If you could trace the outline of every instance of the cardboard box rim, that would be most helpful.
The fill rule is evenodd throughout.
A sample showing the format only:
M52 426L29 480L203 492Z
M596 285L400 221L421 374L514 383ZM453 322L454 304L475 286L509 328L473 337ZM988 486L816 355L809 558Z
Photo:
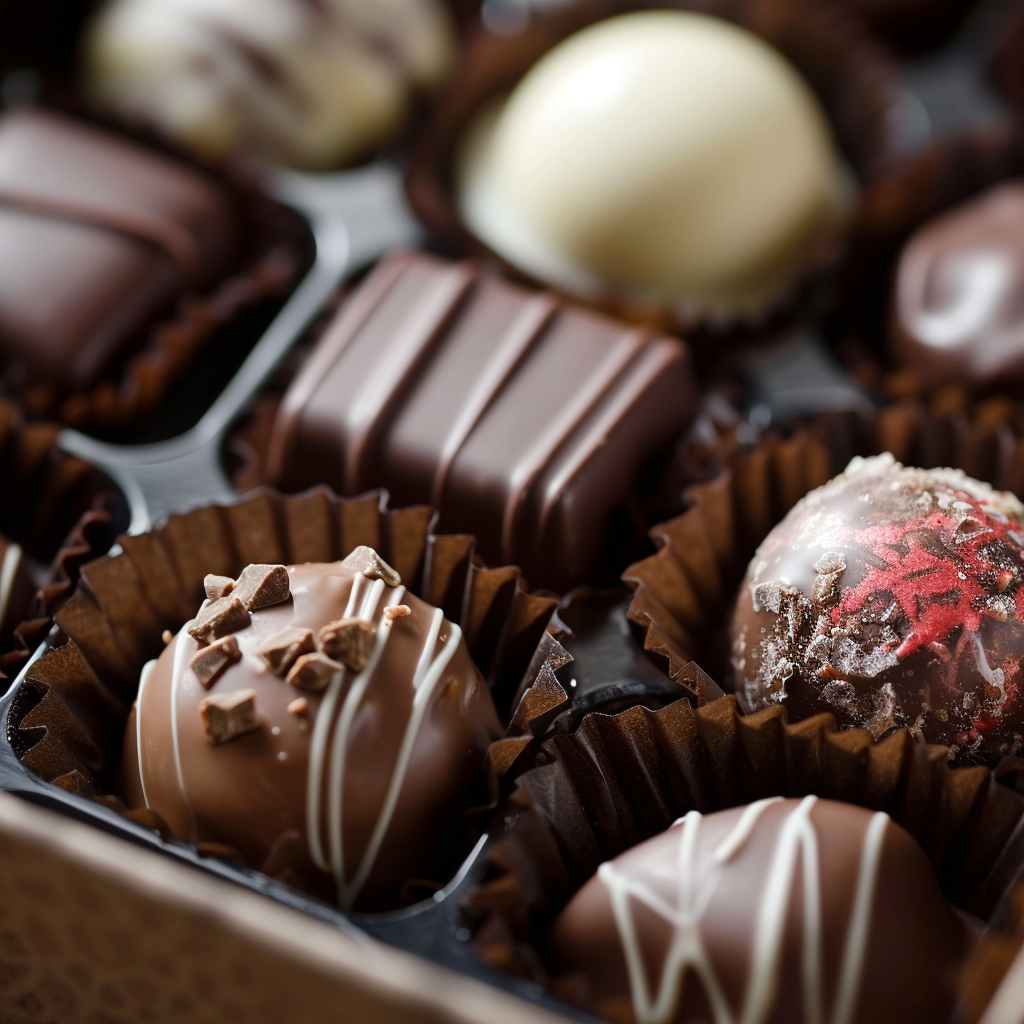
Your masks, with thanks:
M362 934L354 935L243 888L203 873L52 811L32 805L7 791L0 794L0 906L27 899L35 905L58 894L42 892L13 867L28 856L36 865L48 865L87 888L97 883L115 888L127 901L184 917L221 944L255 948L277 960L280 971L261 980L278 998L291 998L289 985L308 985L310 972L336 992L336 998L359 996L374 1015L353 1017L334 1001L318 1014L288 1020L337 1022L349 1019L413 1022L442 1021L459 1024L512 1024L528 1016L538 1024L557 1024L566 1018L475 978L445 968ZM0 989L10 989L5 961L6 911L0 913ZM31 953L46 963L52 980L51 957L60 953L34 938ZM75 1015L61 1020L128 1020L117 1016ZM10 1016L0 1009L1 1020L49 1020L50 1016ZM236 979L225 975L221 982L231 988ZM150 1020L183 1019L147 1014ZM190 965L178 963L175 971L187 970Z

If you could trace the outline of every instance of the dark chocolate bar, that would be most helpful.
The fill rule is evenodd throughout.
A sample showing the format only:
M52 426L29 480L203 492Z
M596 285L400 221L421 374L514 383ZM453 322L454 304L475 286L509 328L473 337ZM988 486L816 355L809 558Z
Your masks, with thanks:
M325 482L345 495L385 486L396 504L430 503L439 510L442 530L475 533L487 561L520 565L533 585L561 588L607 576L614 517L637 486L644 468L684 427L693 414L694 392L688 348L682 343L566 304L552 294L531 292L486 272L473 262L452 263L416 252L392 256L377 267L334 320L287 392L275 423L268 462L269 477L289 491Z

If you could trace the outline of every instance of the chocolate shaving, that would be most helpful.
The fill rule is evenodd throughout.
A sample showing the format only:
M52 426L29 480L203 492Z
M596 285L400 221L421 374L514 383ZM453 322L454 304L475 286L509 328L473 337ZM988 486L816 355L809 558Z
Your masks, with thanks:
M373 548L361 544L353 550L346 558L342 560L342 565L355 570L368 578L382 580L390 587L395 587L401 584L401 578L398 572L382 559Z
M236 636L226 636L201 649L194 654L190 662L190 667L204 687L208 690L224 670L230 665L240 661L241 653Z
M312 630L305 628L291 626L283 629L270 637L259 646L256 653L260 656L274 674L285 677L298 658L315 651L316 647Z
M290 598L290 582L286 567L282 565L258 564L250 564L241 573L235 585L234 594L250 612L282 603Z
M252 689L239 689L209 696L200 703L199 710L207 740L214 745L225 743L238 736L258 728L259 723L256 717L256 692Z
M325 654L354 672L359 672L366 666L372 652L377 630L374 624L358 618L345 618L327 624L318 631L318 639Z
M343 666L327 657L321 653L317 652L304 655L299 658L287 675L286 682L290 685L313 691L324 690L335 673L343 671Z
M205 644L247 627L250 623L250 615L236 595L230 595L209 604L202 608L196 618L188 627L188 633L201 644Z
M233 591L235 587L235 581L230 577L213 574L207 574L204 579L204 589L207 597L211 602L218 600Z

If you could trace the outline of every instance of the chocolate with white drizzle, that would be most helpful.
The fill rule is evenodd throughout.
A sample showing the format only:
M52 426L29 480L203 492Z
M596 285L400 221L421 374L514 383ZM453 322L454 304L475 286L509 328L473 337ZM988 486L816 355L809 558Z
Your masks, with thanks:
M946 904L922 849L884 814L810 796L800 800L771 799L705 816L693 810L668 830L602 865L558 917L547 938L551 967L585 976L596 1012L621 1024L667 1024L694 1020L714 1024L923 1024L947 1020L952 1010L954 973L965 950L966 932Z
M866 727L878 738L894 727L908 727L922 740L949 745L954 761L995 764L1005 755L1024 752L1024 509L1012 494L998 492L956 470L904 468L889 455L854 460L844 473L804 497L758 547L737 598L732 628L732 679L739 698L750 709L782 702L792 720L823 711L834 713L842 725Z
M288 566L290 594L283 602L250 611L252 623L231 633L240 648L240 659L223 667L208 690L189 666L200 647L185 625L157 660L145 667L124 747L126 797L133 806L148 806L162 817L176 837L192 843L224 843L237 849L250 866L287 880L349 909L378 910L399 905L404 882L454 868L464 854L462 818L473 779L480 771L488 744L502 733L489 692L470 657L459 627L405 588L385 563L350 556L345 562ZM322 649L299 656L291 666L265 654L282 646L271 639L286 629L309 630L316 638L327 625L356 617L377 629L369 659L359 671L330 660ZM205 699L254 690L257 728L222 740L208 737L198 710ZM303 657L335 665L323 689L307 688L287 676ZM398 605L409 614L388 615Z
M445 5L438 0L226 0L109 0L98 14L86 38L85 58L88 90L97 106L109 112L150 125L185 145L209 155L224 156L238 151L308 170L325 170L367 155L397 135L417 93L440 83L455 58L455 37Z

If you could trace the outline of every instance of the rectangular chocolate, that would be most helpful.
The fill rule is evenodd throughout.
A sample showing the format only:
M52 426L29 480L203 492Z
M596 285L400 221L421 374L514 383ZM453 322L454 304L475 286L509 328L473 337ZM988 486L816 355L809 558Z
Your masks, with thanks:
M520 564L532 585L565 588L601 577L614 516L636 487L643 467L690 421L695 401L688 349L682 342L653 334L507 282L470 262L453 263L420 253L402 253L382 262L341 310L288 390L274 425L268 468L272 480L290 491L325 482L344 495L387 487L395 504L429 503L439 510L441 529L476 534L482 555L493 564Z
M0 356L18 378L38 378L70 390L89 387L132 339L183 294L209 285L225 268L233 246L234 218L230 197L219 184L182 164L65 117L38 110L14 110L0 117L0 300Z

